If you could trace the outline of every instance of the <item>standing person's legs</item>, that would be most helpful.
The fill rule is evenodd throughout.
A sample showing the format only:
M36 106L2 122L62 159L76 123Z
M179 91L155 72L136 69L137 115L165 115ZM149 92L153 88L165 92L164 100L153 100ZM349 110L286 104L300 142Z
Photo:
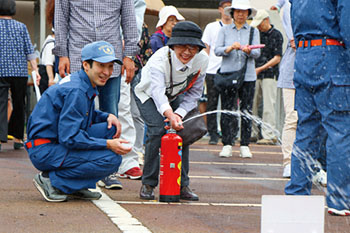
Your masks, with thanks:
M263 90L262 92L263 79L257 79L255 84L255 88L253 100L252 113L253 115L258 117L259 115L259 107L261 103L263 100ZM259 140L260 130L259 126L257 124L253 123L252 126L252 133L251 137L257 140ZM265 108L265 106L262 107Z
M159 151L161 144L161 138L165 133L164 124L164 118L157 110L156 106L151 98L143 103L135 96L135 99L139 109L142 117L144 121L147 126L147 138L145 148L144 164L143 168L142 185L148 185L155 188L158 184L159 168L159 164L160 158Z
M217 110L218 103L219 93L215 86L214 85L214 79L215 75L213 74L206 74L206 78L205 79L207 87L207 96L208 100L207 105L207 112ZM207 124L208 132L210 137L209 144L213 144L214 145L218 143L219 138L217 122L217 114L216 113L207 115Z
M107 82L105 86L99 88L99 106L100 110L106 112L111 113L117 116L118 116L118 105L120 98L120 94L121 76L117 76L119 77L111 77ZM111 174L111 175L98 182L99 185L106 188L110 189L117 188L115 189L119 189L123 188L121 183L117 178L116 174Z
M297 122L298 118L297 113L294 108L295 89L284 88L282 89L283 95L283 100L285 115L284 124L282 134L282 145L281 145L283 156L283 166L284 168L283 177L290 177L290 170L291 156L293 145L296 135Z
M224 146L227 145L234 145L234 134L235 130L238 126L238 120L236 115L228 114L222 114L220 124L221 124L222 134L222 142ZM235 106L234 101L237 101L236 96L236 90L234 89L227 89L221 92L222 109L225 110L233 111Z
M180 199L194 201L198 201L199 199L197 195L189 188L189 175L188 177L189 171L189 146L186 146L182 148L182 158L181 177L181 182Z
M253 98L255 86L255 81L251 82L244 82L241 88L239 89L238 94L240 101L240 110L243 114L241 117L241 132L240 153L240 157L245 158L250 158L253 156L252 155L248 146L249 146L251 133L252 123L250 119L244 115L244 112L245 113L252 114L252 110Z
M234 138L236 135L237 130L236 129L238 126L238 116L225 113L221 115L221 121L220 121L222 133L222 140L223 146L222 150L219 155L221 157L231 157L232 155L232 147L234 144ZM236 90L233 88L229 89L226 89L221 91L222 110L227 110L231 111L237 109L234 109L236 106L234 102L237 101L236 96Z
M131 104L130 102L131 108L131 112L135 128L136 133L136 137L135 141L134 146L135 151L137 152L139 156L138 161L139 159L139 164L143 164L144 151L143 147L144 143L145 125L138 108L135 100L135 96L133 92L131 90Z
M262 138L274 141L271 143L275 143L277 135L275 135L276 127L276 119L275 115L277 90L277 81L273 78L264 78L262 83L263 105L263 114L262 119L263 121L271 126L271 130L270 128L267 129L262 127L261 132L262 130Z
M311 180L315 157L319 153L320 145L320 141L317 139L322 131L324 131L321 124L321 115L318 111L314 98L314 93L311 93L308 89L301 85L296 85L295 102L298 115L298 120L296 132L296 137L294 143L291 160L291 179L287 184L285 188L285 193L288 195L310 195L312 183Z
M24 135L25 113L25 99L27 87L27 81L28 81L27 77L12 77L10 83L11 81L11 94L13 106L13 110L9 123L8 134L12 135L16 139L23 140Z
M120 98L120 94L121 76L117 76L119 77L111 77L107 82L105 86L99 88L99 106L100 110L106 112L111 113L117 116L118 116L118 105Z
M126 75L122 75L120 87L120 101L118 105L118 110L119 114L118 118L122 126L122 133L121 138L127 140L132 145L132 150L127 154L123 156L123 160L121 165L118 170L119 176L123 178L138 179L142 177L142 172L139 166L138 160L138 156L139 156L134 147L136 137L136 133L134 124L133 119L131 113L131 97L130 95L131 89L129 84L125 82Z
M246 111L250 114L252 114L253 95L254 93L255 85L255 81L251 81L253 82L244 82L238 93L239 93L240 105L240 111L244 113ZM241 141L240 145L243 146L248 146L250 141L249 142L250 138L252 125L251 119L250 121L245 115L241 116Z
M3 142L7 142L8 122L7 118L8 100L8 90L9 86L6 80L6 78L0 78L0 143Z

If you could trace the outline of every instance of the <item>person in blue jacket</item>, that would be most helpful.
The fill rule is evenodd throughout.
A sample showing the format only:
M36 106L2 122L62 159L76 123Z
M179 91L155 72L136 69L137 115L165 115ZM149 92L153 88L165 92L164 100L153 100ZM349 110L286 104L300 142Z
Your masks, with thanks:
M350 215L350 119L350 59L349 55L350 39L350 19L349 15L350 5L350 0L321 0L291 0L291 15L293 31L295 37L297 50L296 49L294 84L296 89L295 100L295 107L298 114L298 121L295 141L292 154L291 169L291 179L285 187L285 193L289 195L310 195L312 185L311 178L315 159L320 153L320 146L323 141L319 133L325 131L327 135L326 147L327 153L327 197L328 213L335 215L348 216Z
M97 181L118 170L122 159L121 155L129 152L131 148L123 144L128 142L119 138L121 134L121 126L116 116L95 109L94 98L98 95L97 86L104 86L112 74L114 63L123 64L116 57L114 49L110 43L103 41L98 41L86 45L81 51L82 63L82 69L61 80L58 84L51 86L43 95L35 107L28 121L27 128L28 139L25 145L33 165L42 172L34 176L34 183L36 187L47 201L52 202L66 201L69 197L85 199L99 199L102 195L98 192L91 192L87 188L95 188Z

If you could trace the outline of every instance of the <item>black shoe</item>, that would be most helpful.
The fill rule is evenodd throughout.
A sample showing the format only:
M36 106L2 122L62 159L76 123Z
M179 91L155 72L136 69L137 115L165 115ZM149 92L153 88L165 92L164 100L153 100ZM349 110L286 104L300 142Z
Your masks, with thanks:
M211 136L208 144L211 145L217 145L218 143L218 138L219 140L218 136Z
M155 198L154 191L154 187L151 186L147 184L143 184L140 191L140 198L146 200L154 200Z
M256 143L258 141L258 137L255 136L251 136L253 137L250 137L250 142L252 143Z
M14 142L14 146L13 144L15 150L18 150L22 148L23 146L24 148L24 144L19 142Z
M193 192L192 191L188 186L185 186L181 188L180 195L180 199L194 201L198 201L199 199L197 195Z

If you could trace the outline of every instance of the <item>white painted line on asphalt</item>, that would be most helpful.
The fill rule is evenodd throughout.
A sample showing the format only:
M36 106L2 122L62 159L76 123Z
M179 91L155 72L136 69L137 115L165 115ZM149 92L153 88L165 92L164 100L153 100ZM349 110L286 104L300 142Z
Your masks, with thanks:
M93 200L92 202L108 216L111 220L122 232L127 233L131 232L150 233L151 231L140 223L136 218L133 218L131 214L126 210L114 201L98 187L95 188L97 189L91 189L91 191L99 192L103 195L102 196L99 200Z
M256 177L232 177L214 176L189 176L190 178L205 179L221 179L238 180L251 180L268 181L287 181L290 179L286 178L280 178Z
M199 206L218 206L237 207L261 207L261 204L243 203L208 203L188 202L178 202L174 203L164 202L153 201L149 202L141 201L114 201L118 204L126 204L124 205L130 204L143 205L147 204L156 205L180 205Z
M208 165L230 165L247 166L266 166L277 167L281 167L284 165L280 164L276 164L260 163L242 163L224 162L208 162L194 161L189 162L193 164Z
M190 151L197 151L214 152L219 152L222 150L218 149L208 149L194 148L190 148ZM260 154L277 155L282 155L282 152L272 152L256 151L252 151L253 154ZM237 150L232 150L232 152L238 153L241 151Z

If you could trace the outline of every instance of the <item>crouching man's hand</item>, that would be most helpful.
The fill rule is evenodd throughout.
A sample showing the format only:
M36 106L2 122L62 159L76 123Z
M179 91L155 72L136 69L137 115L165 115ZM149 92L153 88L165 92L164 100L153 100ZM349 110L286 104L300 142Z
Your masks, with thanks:
M125 145L122 144L126 143L130 143L128 141L123 139L117 138L115 139L111 139L107 140L107 149L109 149L118 154L122 155L126 154L131 151L132 147L129 147Z
M121 130L121 125L118 119L115 115L111 114L109 114L107 120L108 126L107 126L109 130L112 126L113 125L115 126L117 130L115 135L113 136L114 140L115 138L119 138L121 134L122 128Z

